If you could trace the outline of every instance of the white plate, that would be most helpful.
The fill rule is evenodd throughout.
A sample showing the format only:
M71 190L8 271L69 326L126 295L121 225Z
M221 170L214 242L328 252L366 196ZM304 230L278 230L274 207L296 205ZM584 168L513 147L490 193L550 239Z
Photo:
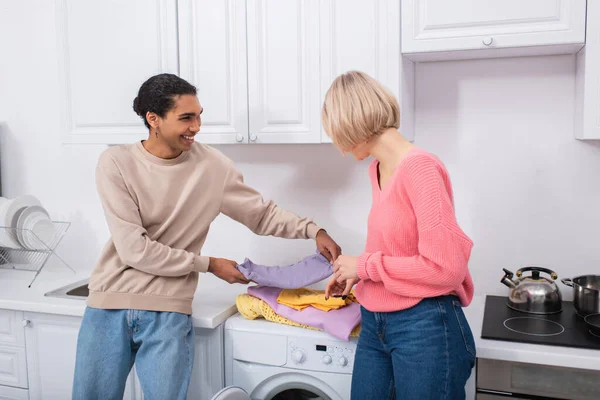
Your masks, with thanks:
M52 244L55 234L55 227L51 220L43 217L41 217L32 222L32 226L31 230L35 233L35 237L30 237L27 241L29 249L34 250L47 250Z
M51 240L54 233L54 226L50 219L47 211L42 206L31 206L24 209L19 215L17 223L17 237L21 245L28 249L37 249L45 247L38 242L41 240L46 244ZM38 225L38 221L48 221L39 226ZM32 235L32 231L40 239L38 240Z
M21 247L18 241L15 228L18 221L14 218L18 211L25 207L34 206L41 206L40 201L35 197L31 195L22 195L15 199L4 205L5 209L4 215L4 219L0 220L0 224L6 227L12 228L14 229L4 229L8 233L5 235L1 235L2 242L6 247L19 248Z

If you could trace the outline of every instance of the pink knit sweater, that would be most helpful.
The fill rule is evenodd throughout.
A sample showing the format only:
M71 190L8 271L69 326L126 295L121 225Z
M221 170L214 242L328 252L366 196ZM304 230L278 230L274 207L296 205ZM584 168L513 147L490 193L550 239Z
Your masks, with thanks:
M369 169L373 195L373 204L369 215L366 251L358 258L357 271L360 280L355 291L358 300L367 309L374 312L388 312L410 308L424 298L453 294L458 296L464 307L472 301L474 287L468 268L468 262L473 243L457 224L454 211L453 196L449 175L442 162L436 157L418 148L413 148L400 163L382 190L379 186L378 171L378 162L374 160Z

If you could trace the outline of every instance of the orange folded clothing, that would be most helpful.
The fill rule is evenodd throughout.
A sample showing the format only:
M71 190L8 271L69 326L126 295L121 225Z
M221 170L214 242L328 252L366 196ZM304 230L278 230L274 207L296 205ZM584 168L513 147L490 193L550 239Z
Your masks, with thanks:
M325 311L336 310L357 301L352 291L346 299L329 297L326 301L325 296L325 292L321 290L315 290L307 288L301 288L299 289L283 289L277 298L277 303L284 305L297 310L301 310L311 306L320 310Z

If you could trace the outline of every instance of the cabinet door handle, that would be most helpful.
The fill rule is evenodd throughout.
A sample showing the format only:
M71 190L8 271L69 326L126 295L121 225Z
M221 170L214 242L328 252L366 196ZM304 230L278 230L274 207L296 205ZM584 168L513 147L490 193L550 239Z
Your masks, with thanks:
M250 141L255 142L256 142L257 138L257 135L255 134L250 134Z
M493 42L493 38L491 37L487 37L482 40L484 41L482 41L485 46L490 46Z
M242 142L243 140L243 135L239 133L236 136L236 141L238 142Z
M30 325L30 320L24 319L23 321L22 319L22 323L21 321L23 327L26 327Z

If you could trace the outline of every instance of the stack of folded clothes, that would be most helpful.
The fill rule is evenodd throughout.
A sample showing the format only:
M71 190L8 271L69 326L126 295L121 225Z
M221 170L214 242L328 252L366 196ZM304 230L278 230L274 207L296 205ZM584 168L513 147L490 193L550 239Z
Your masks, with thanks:
M324 291L319 291L302 287L319 281L332 275L331 266L321 254L310 256L295 264L284 267L274 267L260 266L247 260L239 268L247 277L260 285L247 288L249 293L239 295L236 300L238 310L245 318L254 319L261 317L274 322L311 329L322 330L341 340L348 341L351 336L358 336L360 329L360 306L352 293L346 299L338 298L325 299Z

